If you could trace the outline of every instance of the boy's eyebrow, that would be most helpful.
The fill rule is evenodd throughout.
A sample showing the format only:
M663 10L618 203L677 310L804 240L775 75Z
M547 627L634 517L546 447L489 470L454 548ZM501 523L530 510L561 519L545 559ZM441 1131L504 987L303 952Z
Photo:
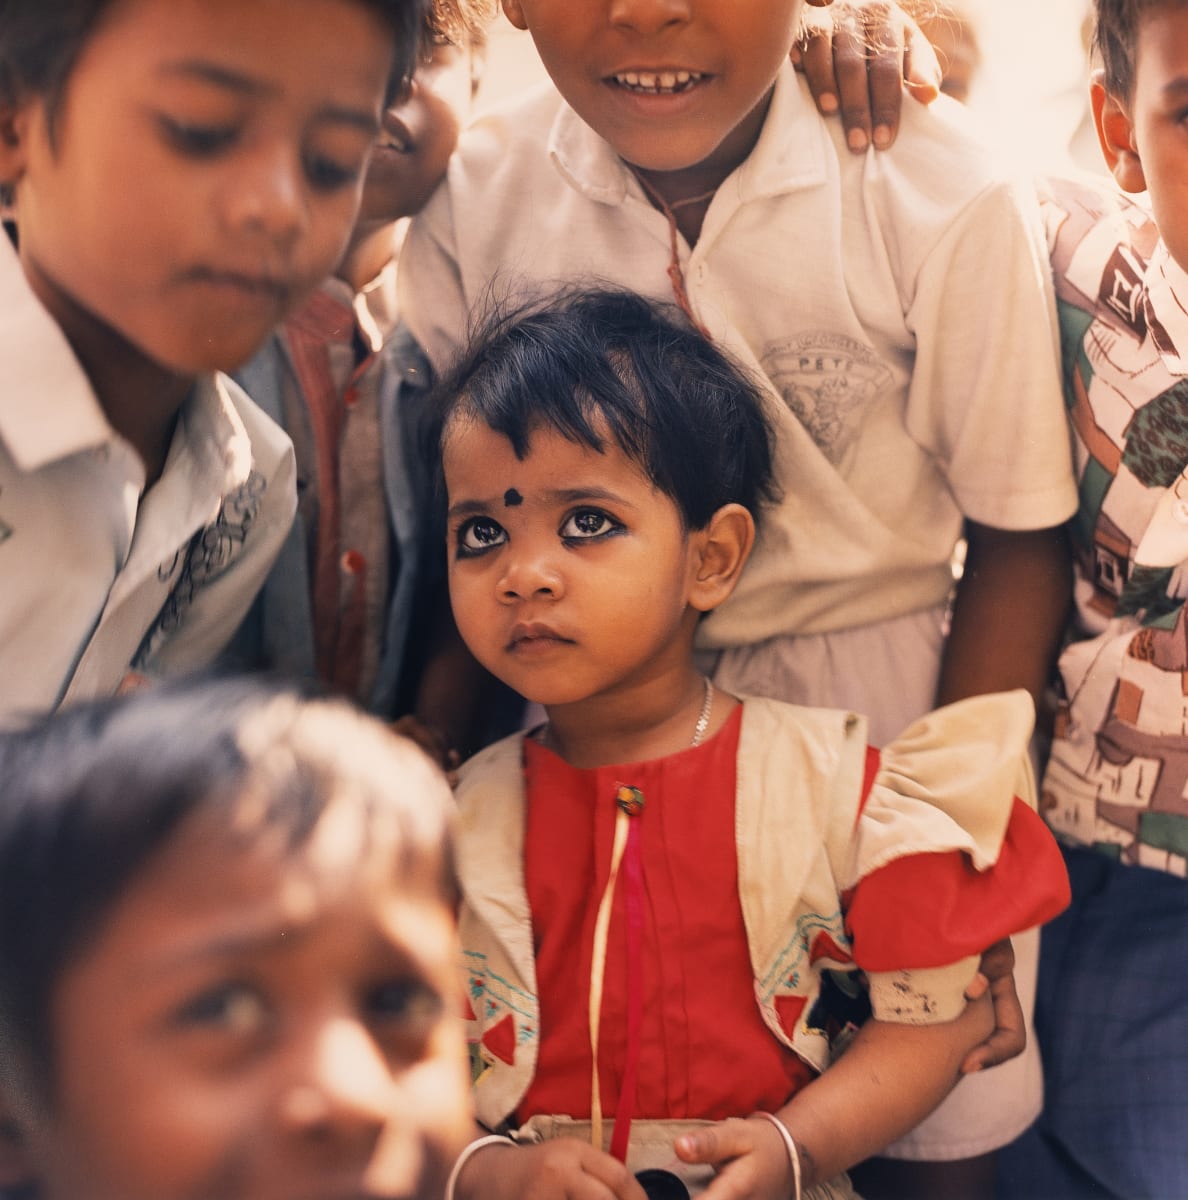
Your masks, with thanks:
M265 953L294 945L309 929L300 925L287 922L270 922L256 927L251 926L205 940L197 939L193 942L172 947L147 966L145 973L146 977L162 976L180 968L212 959L234 958L247 953Z
M161 70L163 74L197 79L245 96L257 97L273 94L276 90L273 86L251 76L205 59L186 58L165 63ZM317 118L355 126L372 136L377 134L380 128L377 115L370 110L329 103L317 111Z

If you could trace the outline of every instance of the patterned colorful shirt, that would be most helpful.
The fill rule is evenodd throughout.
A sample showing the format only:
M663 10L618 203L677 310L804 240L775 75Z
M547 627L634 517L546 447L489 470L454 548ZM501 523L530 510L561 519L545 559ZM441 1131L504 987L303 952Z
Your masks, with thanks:
M1188 345L1188 275L1169 257L1149 211L1100 182L1048 181L1041 188L1060 316L1065 395L1073 431L1080 499L1074 530L1076 561L1074 627L1059 664L1063 695L1042 796L1043 812L1058 835L1127 861L1184 876L1188 857L1188 660L1184 605L1188 584Z

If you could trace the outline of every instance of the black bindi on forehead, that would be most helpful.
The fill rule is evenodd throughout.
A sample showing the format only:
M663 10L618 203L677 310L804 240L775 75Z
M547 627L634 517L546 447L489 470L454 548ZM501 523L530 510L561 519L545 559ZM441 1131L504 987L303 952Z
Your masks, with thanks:
M505 507L514 507L523 504L523 496L514 488L510 488L505 491L503 499Z

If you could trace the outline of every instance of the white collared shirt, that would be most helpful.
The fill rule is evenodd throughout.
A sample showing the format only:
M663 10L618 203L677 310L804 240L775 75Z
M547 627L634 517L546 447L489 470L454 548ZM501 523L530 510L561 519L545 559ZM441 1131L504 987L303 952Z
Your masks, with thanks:
M768 383L777 438L777 473L784 500L763 516L758 543L737 591L698 631L706 646L745 645L782 634L830 632L936 607L951 589L950 558L965 517L997 528L1023 530L1059 525L1076 507L1067 426L1060 394L1050 272L1033 194L997 176L954 104L906 105L896 147L859 158L845 149L841 122L822 120L789 65L778 80L765 126L751 156L718 188L693 249L680 238L679 257L693 310L717 342ZM453 357L471 319L489 299L537 293L560 282L607 281L668 301L669 229L624 164L548 85L513 107L482 116L463 136L445 182L412 225L400 263L401 311L438 370Z
M291 523L295 494L292 448L286 436L227 379L212 376L200 379L180 415L162 476L146 494L144 465L132 447L112 429L63 333L31 291L11 245L0 237L0 516L0 725L51 709L66 700L110 694L132 667L150 674L195 668L207 664L230 637L254 595Z

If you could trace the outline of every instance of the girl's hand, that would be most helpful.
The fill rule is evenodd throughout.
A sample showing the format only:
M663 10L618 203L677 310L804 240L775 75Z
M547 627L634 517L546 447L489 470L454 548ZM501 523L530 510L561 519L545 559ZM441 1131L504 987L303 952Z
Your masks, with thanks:
M455 1189L456 1200L647 1200L645 1193L632 1174L622 1163L587 1143L573 1138L561 1138L534 1145L491 1146L482 1148L464 1165Z
M712 1165L718 1168L718 1176L703 1194L705 1200L784 1200L793 1193L794 1177L786 1146L778 1131L767 1121L760 1118L733 1118L677 1139L675 1146L676 1155L685 1162Z
M806 8L802 39L792 48L792 60L804 74L820 111L827 116L840 113L850 150L862 154L873 143L877 149L886 149L894 142L898 129L904 87L919 101L928 105L939 94L942 72L934 49L915 21L890 0L835 0L832 8Z
M968 1000L974 1000L989 990L994 1009L995 1028L989 1037L969 1052L962 1064L960 1073L968 1074L1000 1064L1020 1054L1026 1046L1026 1029L1024 1016L1015 985L1014 970L1015 957L1011 941L1007 938L990 947L982 956L979 972L965 993Z

